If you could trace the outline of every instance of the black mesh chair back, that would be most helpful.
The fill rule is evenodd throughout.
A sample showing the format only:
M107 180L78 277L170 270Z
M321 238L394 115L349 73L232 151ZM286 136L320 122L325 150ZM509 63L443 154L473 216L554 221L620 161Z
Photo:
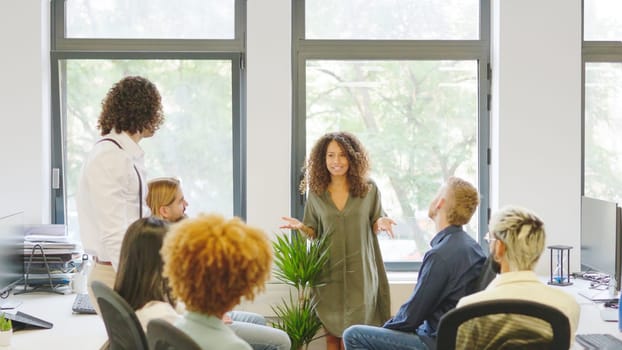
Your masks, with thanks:
M437 336L437 349L441 350L468 349L494 350L525 349L569 350L570 346L570 326L568 318L559 310L550 306L530 301L511 299L504 299L475 303L451 310L442 317L439 324Z
M144 331L134 311L122 297L108 286L98 281L92 281L92 288L100 309L100 312L104 322L109 339L109 350L148 350L148 346Z
M188 335L181 330L170 323L162 319L152 319L147 326L147 338L150 350L201 350L201 347Z

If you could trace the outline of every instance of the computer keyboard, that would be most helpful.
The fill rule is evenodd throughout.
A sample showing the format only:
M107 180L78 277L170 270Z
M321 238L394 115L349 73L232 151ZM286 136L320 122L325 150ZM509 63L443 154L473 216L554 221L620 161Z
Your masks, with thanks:
M91 303L90 299L88 295L89 294L76 294L76 297L72 306L72 308L73 312L83 314L96 314L96 311Z
M619 339L610 334L577 334L575 338L577 342L581 345L586 349L598 349L607 350L622 349L622 340Z

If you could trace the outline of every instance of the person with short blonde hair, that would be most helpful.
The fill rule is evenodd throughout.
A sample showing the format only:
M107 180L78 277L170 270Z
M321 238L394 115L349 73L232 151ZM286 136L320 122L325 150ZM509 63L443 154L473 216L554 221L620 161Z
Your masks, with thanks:
M460 307L478 302L499 299L519 299L537 302L557 308L568 317L571 328L570 336L572 344L578 324L580 313L580 308L575 298L562 290L545 285L533 271L544 249L546 238L544 223L536 214L529 210L518 206L507 206L494 214L490 221L488 237L490 253L494 260L499 265L500 273L488 286L485 290L465 297L460 300L456 307ZM480 331L485 332L488 327L480 327ZM485 337L482 333L483 338L490 339L495 337ZM504 330L496 329L497 334Z
M363 325L350 326L344 333L345 349L373 349L377 350L392 349L435 349L437 329L442 315L455 307L460 298L474 291L474 283L479 277L486 257L481 247L462 227L469 222L476 210L479 202L479 195L475 187L468 182L457 177L449 177L441 187L429 206L428 215L434 222L438 232L431 241L431 249L425 253L419 272L415 288L410 298L400 308L393 318L384 323L382 328Z
M272 261L272 252L270 243L267 237L261 230L247 225L239 218L227 220L219 215L203 215L184 220L173 226L170 233L165 239L161 252L164 262L163 275L168 278L173 294L185 304L187 312L184 317L176 322L177 326L188 334L204 349L251 349L249 345L233 333L222 321L223 315L239 303L242 297L252 301L256 293L264 288L264 284L269 277Z
M148 184L148 190L146 202L150 209L153 216L172 222L176 222L186 217L185 212L188 205L183 193L180 180L172 177L164 177L151 180Z
M452 225L460 226L465 225L470 221L478 206L479 202L479 194L473 185L463 179L456 177L449 177L446 182L447 191L449 191L451 195L447 197L447 199L449 206L447 212L447 221Z

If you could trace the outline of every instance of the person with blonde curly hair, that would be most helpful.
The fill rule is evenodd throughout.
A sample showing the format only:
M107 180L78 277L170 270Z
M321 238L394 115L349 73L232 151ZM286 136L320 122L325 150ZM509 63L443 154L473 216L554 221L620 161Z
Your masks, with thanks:
M380 325L390 316L390 298L388 281L378 241L377 234L385 230L392 237L393 220L385 216L382 208L380 192L376 185L368 176L370 165L368 155L362 144L353 134L346 132L334 132L323 135L314 145L304 168L304 178L300 185L301 193L308 192L303 221L289 217L282 217L286 223L280 228L299 230L311 238L326 236L329 242L329 262L324 274L325 284L315 290L317 298L317 313L327 332L327 349L339 349L343 347L340 339L345 328L354 324Z
M114 289L134 309L139 320L145 330L150 319L161 318L172 323L177 322L186 309L184 303L178 302L171 292L168 281L163 275L163 260L160 252L162 248L164 239L169 229L169 222L153 216L140 219L131 224L126 233L122 245L118 270ZM255 313L239 311L231 311L223 315L222 321L238 336L251 345L254 350L289 350L291 345L288 335L284 332L275 328L266 326L266 321L264 317Z
M256 313L243 311L230 311L223 316L223 321L240 337L250 344L254 350L289 350L291 343L289 338L286 333L271 327L266 327L267 321L262 315ZM174 223L186 218L185 210L188 204L183 194L180 180L170 177L152 179L148 184L148 192L146 201L154 217L165 220L170 223ZM179 311L184 312L183 308ZM156 314L160 310L156 310Z
M218 349L252 349L249 345L223 323L223 315L239 303L242 297L252 301L257 292L263 290L265 282L269 278L272 261L272 252L270 243L267 237L261 230L247 225L239 218L227 220L219 215L202 215L184 220L173 226L165 239L161 252L164 263L163 275L167 278L173 294L185 304L187 313L174 324L188 334L205 350Z
M95 264L88 277L88 286L94 280L101 281L112 288L119 259L121 244L126 230L131 223L140 218L149 214L144 205L146 190L146 173L144 163L144 153L139 144L142 139L152 137L164 120L160 93L155 85L146 78L138 76L128 76L115 83L103 99L101 112L97 124L102 136L94 145L84 162L78 183L76 201L81 240L85 251L93 257ZM92 303L96 303L90 287L89 293Z
M439 190L437 195L430 204L428 212L438 231L430 243L431 247L424 255L415 289L409 299L400 308L393 318L389 319L382 327L359 325L349 327L344 333L345 349L373 349L377 350L392 349L435 349L435 340L439 322L442 315L455 307L460 298L474 292L474 282L479 278L486 257L481 247L463 228L471 219L479 204L479 194L473 185L466 181L457 177L449 177Z
M151 211L152 215L156 217L172 223L179 221L186 217L185 211L188 205L183 193L180 180L172 177L155 178L148 182L148 190L146 202Z

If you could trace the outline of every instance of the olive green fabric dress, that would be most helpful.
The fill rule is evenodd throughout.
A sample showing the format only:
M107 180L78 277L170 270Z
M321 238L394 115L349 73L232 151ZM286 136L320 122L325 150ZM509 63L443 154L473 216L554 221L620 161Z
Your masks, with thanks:
M325 328L333 335L340 337L345 329L351 325L362 324L380 326L390 318L390 298L388 281L384 267L377 236L373 231L373 224L383 213L379 192L375 184L370 181L370 191L362 198L350 196L341 212L336 208L328 192L320 195L309 192L303 220L304 224L313 228L318 236L328 235L330 253L328 266L323 275L326 284L314 290L318 299L317 312Z

